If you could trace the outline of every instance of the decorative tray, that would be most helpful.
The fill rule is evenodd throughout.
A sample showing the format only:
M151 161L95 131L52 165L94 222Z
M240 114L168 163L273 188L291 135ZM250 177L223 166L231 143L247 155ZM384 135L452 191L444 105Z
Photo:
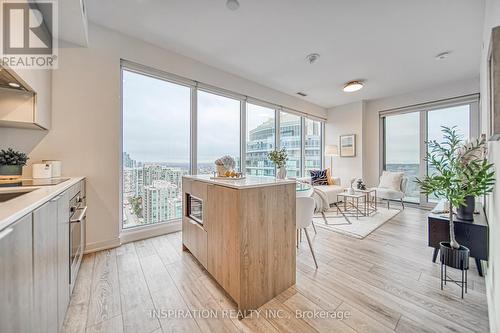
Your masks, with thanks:
M238 177L234 177L218 176L211 176L210 179L219 180L239 180L247 178L244 176Z

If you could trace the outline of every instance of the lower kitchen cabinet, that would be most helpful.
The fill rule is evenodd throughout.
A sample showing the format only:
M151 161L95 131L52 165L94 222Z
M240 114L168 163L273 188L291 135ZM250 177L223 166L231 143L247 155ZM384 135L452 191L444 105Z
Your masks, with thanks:
M33 331L33 295L32 238L32 214L28 214L14 223L12 226L0 231L0 275L0 298L1 302L0 321L0 332L29 332Z
M0 333L54 333L61 332L71 295L70 286L70 264L71 260L70 237L70 200L77 194L83 198L85 181L77 183L4 229L0 230ZM78 233L84 239L85 229Z
M36 325L36 331L42 333L53 333L58 331L58 312L57 308L58 294L58 247L57 238L58 234L57 225L57 200L51 200L40 207L33 212L33 242L34 306L34 318Z

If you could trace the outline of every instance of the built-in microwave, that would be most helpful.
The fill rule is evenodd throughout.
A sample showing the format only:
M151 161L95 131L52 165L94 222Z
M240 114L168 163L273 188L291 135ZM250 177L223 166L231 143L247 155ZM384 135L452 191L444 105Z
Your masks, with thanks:
M187 217L202 225L203 225L203 202L201 199L194 196L188 193L187 196Z

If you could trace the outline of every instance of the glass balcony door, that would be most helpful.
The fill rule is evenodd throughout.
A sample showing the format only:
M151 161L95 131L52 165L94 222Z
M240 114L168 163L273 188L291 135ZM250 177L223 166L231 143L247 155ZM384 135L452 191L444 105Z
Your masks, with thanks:
M406 191L405 201L418 203L420 199L420 195L419 190L414 181L420 175L420 133L419 112L415 113L408 113L395 115L386 117L384 127L385 156L384 160L385 164L384 170L398 172L403 172L408 178L408 185Z

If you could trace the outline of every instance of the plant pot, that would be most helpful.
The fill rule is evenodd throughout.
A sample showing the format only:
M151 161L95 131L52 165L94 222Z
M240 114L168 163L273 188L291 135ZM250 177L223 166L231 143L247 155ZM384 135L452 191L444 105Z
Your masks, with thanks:
M21 165L0 165L0 179L17 179L21 178L22 174L22 170L23 166Z
M440 258L442 263L447 266L450 267L462 270L467 270L469 267L469 255L470 251L467 247L460 245L459 249L455 249L451 247L449 242L440 242Z
M466 196L465 199L465 205L457 208L457 218L463 220L469 221L473 221L474 217L475 203L475 197L473 196Z
M278 168L278 169L276 178L279 179L285 179L287 175L287 171L285 167L282 167Z

